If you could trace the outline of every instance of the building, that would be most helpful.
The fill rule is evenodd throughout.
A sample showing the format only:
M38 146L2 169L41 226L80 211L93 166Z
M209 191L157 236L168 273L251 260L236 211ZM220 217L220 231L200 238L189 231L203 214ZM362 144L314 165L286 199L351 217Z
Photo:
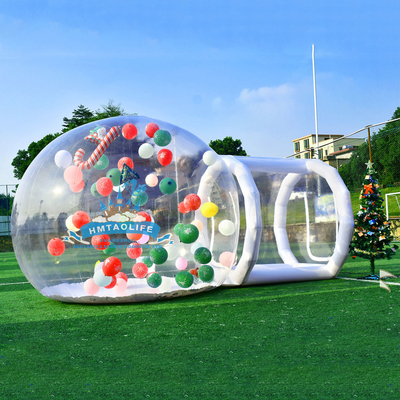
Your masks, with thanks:
M344 135L332 134L318 134L319 142L318 158L330 165L336 168L338 168L349 161L352 153L356 148L365 142L365 140L361 138L343 138ZM295 158L301 158L305 159L316 158L316 134L311 134L292 141L294 146Z

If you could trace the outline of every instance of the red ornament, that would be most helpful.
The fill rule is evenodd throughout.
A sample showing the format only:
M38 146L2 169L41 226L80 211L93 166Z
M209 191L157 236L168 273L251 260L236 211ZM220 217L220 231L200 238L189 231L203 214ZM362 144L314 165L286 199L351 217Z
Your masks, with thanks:
M200 208L201 204L201 200L199 196L195 194L190 194L186 196L183 203L184 203L185 208L189 211L194 211Z
M146 134L152 139L155 133L155 132L159 130L159 126L155 123L150 123L146 126L145 130Z
M134 163L132 159L128 157L124 157L119 160L117 165L118 169L122 172L123 168L123 165L126 164L129 168L133 169L134 167Z
M113 276L120 272L122 265L121 261L118 258L114 257L108 257L104 262L102 268L104 275L109 276Z
M120 272L114 276L116 276L116 278L120 278L125 280L127 283L128 279L128 278L126 274L122 272Z
M135 259L139 258L142 254L142 249L138 243L134 242L127 247L127 254L131 259Z
M193 275L197 277L198 277L198 269L200 268L195 268L197 269L191 269L189 272Z
M112 280L110 284L104 287L107 289L110 289L116 286L117 282L117 278L116 276L112 276Z
M48 244L47 248L49 253L54 256L59 256L64 253L65 249L65 245L63 241L61 239L57 238L52 238L48 243Z
M190 213L189 212L186 208L184 204L184 202L180 202L182 203L179 203L178 207L178 211L184 214Z
M86 212L82 211L77 211L79 212L74 213L72 217L72 224L78 229L79 229L84 225L89 223L90 222L90 218L88 214Z
M101 177L96 183L96 188L99 194L103 196L108 196L113 190L113 183L110 178L105 177Z
M137 135L137 130L136 126L130 123L127 124L122 127L122 134L125 139L130 140L134 139Z
M147 275L148 271L148 268L146 264L141 262L137 263L133 266L132 271L133 275L137 278L143 278Z
M110 243L110 238L108 235L104 234L105 235L99 235L93 236L91 242L95 249L100 250L104 250L109 247Z
M157 158L159 162L162 166L166 166L170 164L173 158L173 155L171 151L167 149L163 149L158 152Z

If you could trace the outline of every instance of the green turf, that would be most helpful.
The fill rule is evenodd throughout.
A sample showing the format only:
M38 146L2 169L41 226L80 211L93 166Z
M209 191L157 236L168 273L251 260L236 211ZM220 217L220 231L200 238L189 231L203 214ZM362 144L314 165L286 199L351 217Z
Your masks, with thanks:
M400 286L392 286L391 294L375 283L336 279L331 280L236 288L222 288L201 294L166 301L120 305L78 305L61 303L43 297L27 283L0 286L0 399L10 399L152 399L354 399L398 399L400 395L400 359L399 312ZM0 262L0 281L27 281L20 272L13 253L3 253ZM368 264L352 260L345 264L340 276L354 276L368 272ZM390 272L400 271L398 256L389 264L384 261L382 265Z

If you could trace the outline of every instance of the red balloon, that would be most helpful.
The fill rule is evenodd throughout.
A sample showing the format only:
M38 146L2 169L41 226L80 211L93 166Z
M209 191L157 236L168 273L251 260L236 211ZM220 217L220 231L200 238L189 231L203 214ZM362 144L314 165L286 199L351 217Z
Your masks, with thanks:
M147 275L148 271L148 268L146 264L141 262L137 263L133 266L132 271L133 275L137 278L143 278Z
M163 149L159 151L157 157L158 160L162 166L166 166L170 164L173 158L173 155L171 151L167 149Z
M122 272L120 272L114 276L116 276L116 278L120 278L125 280L127 283L128 279L128 278L126 274Z
M136 126L130 123L126 124L125 124L122 129L122 134L125 139L130 140L134 139L137 135L137 130Z
M123 165L126 164L129 168L133 169L134 167L134 163L132 159L128 157L124 157L119 160L117 165L118 169L122 172L123 168Z
M155 132L159 130L159 126L155 123L150 123L146 126L145 130L146 134L152 139L155 133Z
M82 211L77 211L79 212L74 213L72 217L72 224L78 229L79 229L84 225L89 223L90 222L90 218L88 214L86 212Z
M139 234L127 233L126 235L129 240L136 241L140 240L140 239L143 235L144 234Z
M117 278L116 276L112 276L112 280L110 284L104 287L107 289L110 289L116 286L117 282Z
M146 213L148 212L141 211L136 214L143 216L146 220L146 221L151 222L151 218L150 214Z
M183 203L184 203L185 208L189 211L194 211L200 208L201 204L201 200L199 196L195 194L190 194L186 196Z
M104 275L109 276L113 276L120 272L122 265L121 261L118 258L114 257L108 257L104 262L102 268Z
M96 188L99 194L100 194L103 196L108 196L113 190L113 183L110 178L105 177L101 177L96 183Z
M91 242L95 249L100 250L104 250L109 247L110 243L110 238L108 235L104 234L105 235L99 235L93 236Z
M58 256L62 254L65 250L65 245L63 241L61 239L57 238L52 238L48 243L48 244L47 248L50 254L54 256Z
M131 259L135 259L139 258L142 254L142 249L138 243L134 242L127 247L127 254Z
M189 212L189 210L187 210L184 204L184 202L180 202L182 203L179 203L178 207L178 211L184 214L190 213Z

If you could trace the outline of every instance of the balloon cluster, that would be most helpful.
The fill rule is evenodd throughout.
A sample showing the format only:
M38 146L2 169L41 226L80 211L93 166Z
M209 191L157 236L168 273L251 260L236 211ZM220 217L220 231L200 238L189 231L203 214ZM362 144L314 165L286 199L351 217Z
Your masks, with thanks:
M236 259L236 254L222 249L234 249L236 245L223 247L203 245L201 237L203 229L207 229L204 239L209 244L208 230L215 227L223 237L232 236L237 230L236 224L228 218L227 206L222 201L220 186L216 185L217 197L192 190L196 185L181 184L186 170L180 171L177 158L180 153L176 134L177 130L161 129L158 123L150 122L143 126L138 116L140 126L130 122L120 126L99 126L92 130L85 140L98 145L87 161L83 161L84 150L80 149L73 155L65 149L55 152L54 161L58 168L63 169L62 176L72 193L81 193L87 199L87 192L92 199L81 202L81 209L66 217L65 225L68 231L68 236L50 238L47 249L53 257L61 257L74 244L78 241L81 248L90 248L104 255L95 263L92 275L84 280L82 286L86 295L103 297L128 296L133 293L158 291L153 293L166 293L172 290L204 287L212 283L219 285ZM158 226L162 214L157 214L157 200L176 205L171 224ZM220 157L213 151L207 150L199 154L198 163L202 160L200 168L201 174L216 163ZM108 148L117 138L121 149L130 148L129 152L107 152ZM223 238L223 243L235 243L236 237L228 241ZM146 228L158 228L155 235ZM96 201L100 209L96 212ZM126 245L118 245L124 240ZM121 240L121 234L127 239ZM188 159L196 153L192 152Z

